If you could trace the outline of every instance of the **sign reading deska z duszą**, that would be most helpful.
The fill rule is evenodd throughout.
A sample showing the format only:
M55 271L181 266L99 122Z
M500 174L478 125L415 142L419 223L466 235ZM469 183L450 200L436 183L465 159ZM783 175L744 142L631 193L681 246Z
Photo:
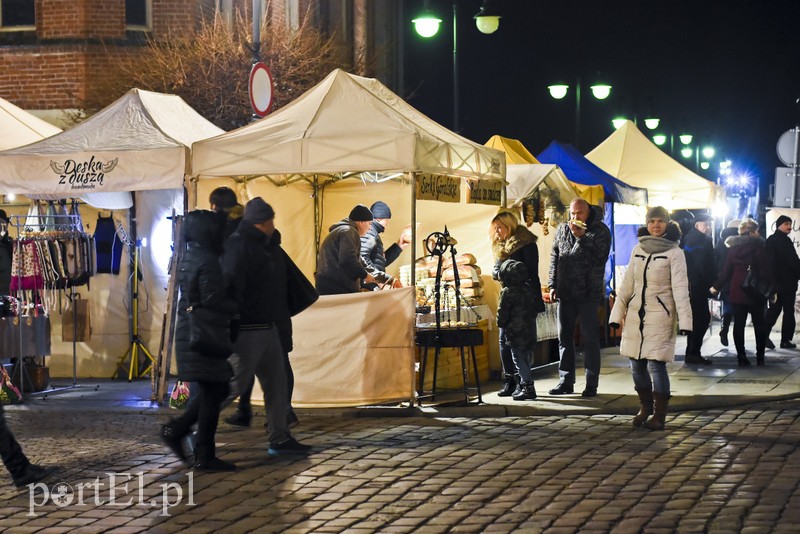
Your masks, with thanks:
M67 159L61 162L50 160L50 167L57 176L57 186L66 186L70 189L75 190L88 190L97 189L102 187L107 174L112 172L116 167L118 163L118 157L109 161L102 161L94 158L96 156L92 156L87 160L81 160Z
M424 174L419 174L416 179L416 199L421 200L432 200L446 202L459 202L461 194L461 178L438 175Z

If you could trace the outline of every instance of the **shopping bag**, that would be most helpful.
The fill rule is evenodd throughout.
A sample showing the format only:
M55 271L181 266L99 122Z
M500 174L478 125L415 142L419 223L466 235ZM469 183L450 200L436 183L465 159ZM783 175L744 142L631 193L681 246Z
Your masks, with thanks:
M180 380L177 380L170 394L168 403L170 408L177 409L181 409L185 407L189 400L190 392L188 383Z
M8 405L9 404L16 404L22 402L22 395L18 388L13 384L10 377L4 367L0 365L0 404Z
M62 341L69 342L75 341L80 342L90 341L91 337L91 326L89 301L82 298L80 294L76 294L74 299L68 303L66 308L62 315Z

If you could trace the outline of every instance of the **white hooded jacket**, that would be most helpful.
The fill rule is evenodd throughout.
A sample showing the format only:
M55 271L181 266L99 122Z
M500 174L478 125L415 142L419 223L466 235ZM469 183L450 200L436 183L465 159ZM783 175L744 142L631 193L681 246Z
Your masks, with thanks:
M678 247L679 229L671 223L664 238L647 235L639 237L639 243L632 251L629 264L609 319L610 323L624 324L620 352L624 356L635 359L648 359L669 362L674 360L677 330L692 330L692 314L689 298L687 270L684 252Z

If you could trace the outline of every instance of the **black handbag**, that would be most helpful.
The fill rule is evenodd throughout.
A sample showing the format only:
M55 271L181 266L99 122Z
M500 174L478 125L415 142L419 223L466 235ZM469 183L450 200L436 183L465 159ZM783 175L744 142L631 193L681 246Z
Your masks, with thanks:
M766 280L759 276L758 270L751 265L749 265L741 286L741 288L745 294L754 299L761 301L765 301L769 300L774 292L773 286Z
M300 270L289 256L284 252L283 254L285 259L287 275L287 297L290 316L295 316L309 307L319 299L319 294L316 289Z
M230 333L229 328L230 318L227 314L223 314L212 309L199 306L191 306L186 310L189 318L189 342L191 350L207 357L226 359L234 352L230 339Z

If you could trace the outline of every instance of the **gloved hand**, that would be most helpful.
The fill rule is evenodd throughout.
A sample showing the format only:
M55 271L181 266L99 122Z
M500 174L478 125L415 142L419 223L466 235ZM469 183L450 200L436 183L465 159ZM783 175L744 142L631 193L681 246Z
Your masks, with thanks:
M679 335L684 336L686 336L690 334L692 332L689 330L679 330Z
M229 335L231 343L235 343L238 338L240 327L240 319L231 319L229 326Z
M620 328L620 324L618 323L610 323L608 324L609 328L614 329L618 329Z

